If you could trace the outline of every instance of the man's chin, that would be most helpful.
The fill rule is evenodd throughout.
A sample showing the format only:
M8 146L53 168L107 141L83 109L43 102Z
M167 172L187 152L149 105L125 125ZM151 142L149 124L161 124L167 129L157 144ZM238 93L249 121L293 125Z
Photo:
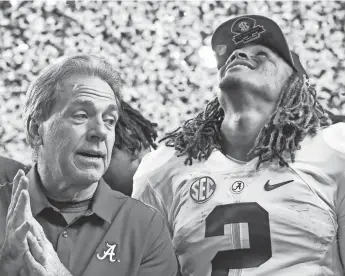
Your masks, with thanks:
M104 170L99 170L94 168L92 169L88 168L90 169L78 169L75 173L73 178L79 183L85 183L86 187L87 186L99 181L102 177L103 175L102 171Z
M237 76L231 75L226 74L222 79L220 83L219 84L219 88L223 91L225 91L237 89L243 85L245 81L245 79Z
M104 175L98 170L96 171L90 170L83 172L83 177L89 179L91 181L96 182L100 180L100 178Z
M256 81L252 79L248 78L248 75L240 74L235 74L237 73L229 74L230 73L226 74L225 75L220 82L219 85L220 90L226 92L231 91L252 90L256 91L258 89Z

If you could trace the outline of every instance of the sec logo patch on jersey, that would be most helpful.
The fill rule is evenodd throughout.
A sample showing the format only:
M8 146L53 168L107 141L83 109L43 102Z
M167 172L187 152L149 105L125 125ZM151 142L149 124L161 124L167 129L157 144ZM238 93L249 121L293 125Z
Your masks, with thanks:
M192 198L194 202L199 203L203 203L210 199L214 193L216 189L216 184L214 180L210 177L207 176L196 179L191 185L190 188L190 197Z

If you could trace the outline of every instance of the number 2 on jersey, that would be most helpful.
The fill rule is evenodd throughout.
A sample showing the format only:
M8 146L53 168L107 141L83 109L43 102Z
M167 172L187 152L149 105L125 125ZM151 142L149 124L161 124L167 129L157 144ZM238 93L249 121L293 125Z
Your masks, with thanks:
M212 272L211 276L227 276L230 269L254 268L259 266L271 258L272 254L269 221L268 212L257 203L255 202L249 202L245 203L238 203L216 206L206 219L205 238L209 237L222 236L224 235L224 227L226 224L243 223L248 223L248 231L250 248L237 249L221 251L217 252L211 263L212 263Z

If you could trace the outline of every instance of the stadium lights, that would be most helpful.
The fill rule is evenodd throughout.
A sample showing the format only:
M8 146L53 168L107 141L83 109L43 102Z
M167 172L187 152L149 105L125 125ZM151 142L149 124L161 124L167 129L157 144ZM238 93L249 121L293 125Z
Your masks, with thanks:
M217 65L215 57L213 52L210 46L202 46L199 50L198 52L200 57L202 61L205 66L205 67L212 68L216 68Z

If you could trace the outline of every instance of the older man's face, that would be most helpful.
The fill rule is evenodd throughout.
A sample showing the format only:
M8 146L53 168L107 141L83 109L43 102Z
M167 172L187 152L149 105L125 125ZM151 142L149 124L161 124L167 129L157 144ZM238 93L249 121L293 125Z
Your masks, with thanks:
M39 130L41 133L43 144L39 152L39 156L51 175L52 180L59 181L60 178L68 182L72 182L76 185L87 186L99 180L107 169L111 158L111 154L115 139L115 133L114 129L118 118L118 107L114 93L109 85L102 80L96 77L80 76L79 75L70 77L64 81L61 91L57 91L57 99L49 119L43 122Z

